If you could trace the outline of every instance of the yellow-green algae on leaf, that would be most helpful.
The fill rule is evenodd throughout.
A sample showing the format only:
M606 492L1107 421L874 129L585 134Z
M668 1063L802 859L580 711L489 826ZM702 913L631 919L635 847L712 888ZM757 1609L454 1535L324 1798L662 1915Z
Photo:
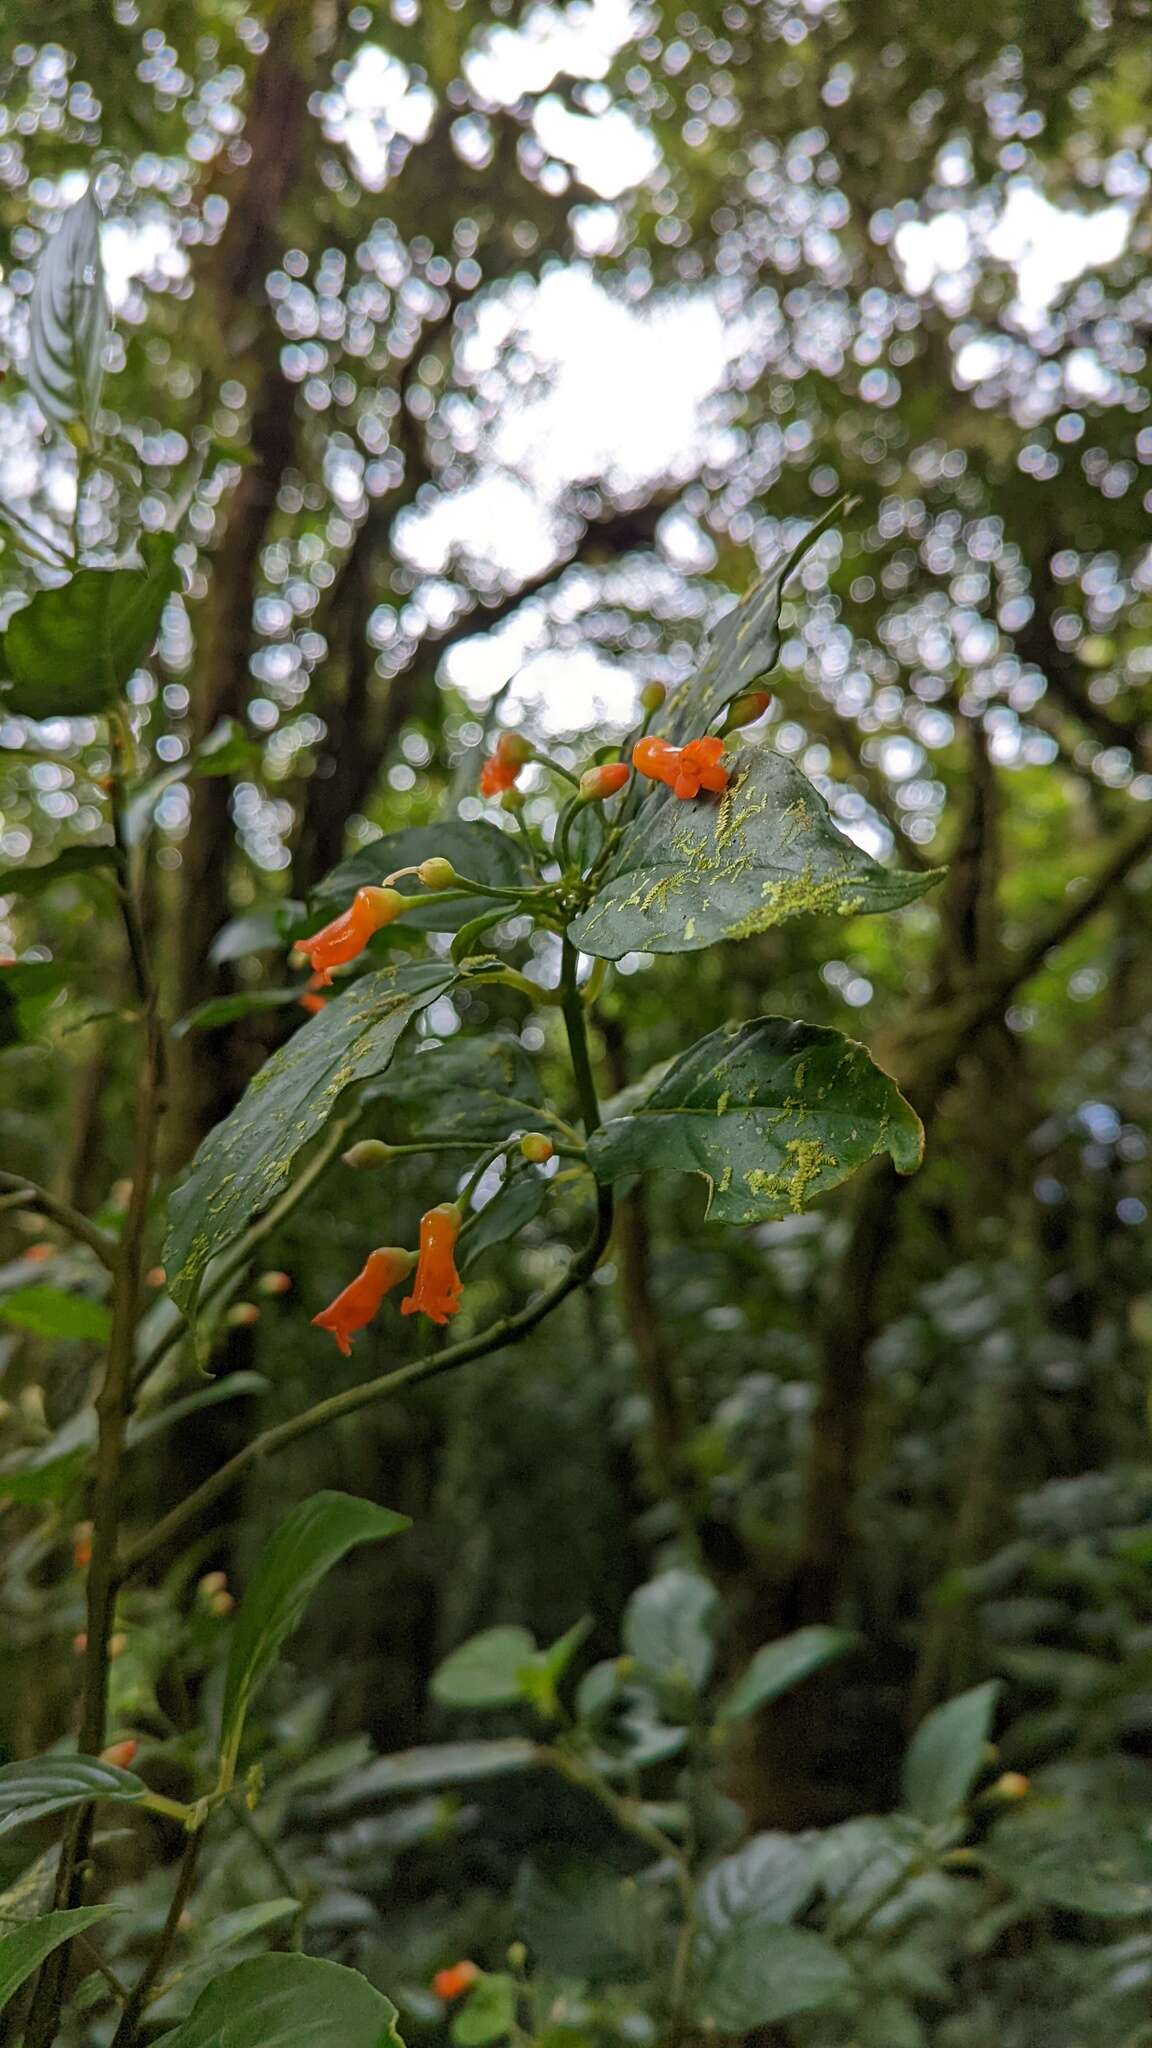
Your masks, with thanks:
M913 900L939 880L939 871L900 872L883 868L838 831L823 799L790 760L762 747L746 746L730 755L732 778L723 795L684 802L669 794L645 806L624 838L591 903L569 928L569 937L586 952L615 960L630 951L673 952L698 949L721 940L747 938L799 915L853 915L893 909Z
M709 1184L709 1215L719 1221L750 1223L799 1212L817 1195L838 1184L877 1154L888 1153L899 1172L912 1172L920 1162L924 1138L918 1117L890 1077L875 1065L865 1047L831 1030L771 1016L712 1032L672 1064L628 1114L611 1117L589 1141L589 1161L602 1181L652 1170L698 1172Z

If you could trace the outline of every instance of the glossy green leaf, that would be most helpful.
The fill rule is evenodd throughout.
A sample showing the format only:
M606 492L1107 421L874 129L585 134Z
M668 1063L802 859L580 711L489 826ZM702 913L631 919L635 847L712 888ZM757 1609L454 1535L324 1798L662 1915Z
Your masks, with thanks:
M841 1657L857 1645L859 1639L853 1633L819 1624L813 1624L765 1646L754 1655L748 1666L719 1707L719 1719L726 1721L741 1719L783 1694L829 1663Z
M517 1704L524 1695L520 1672L536 1655L536 1643L527 1630L512 1625L494 1627L466 1641L450 1654L433 1675L428 1689L439 1704L455 1708L494 1708Z
M515 2026L517 2011L517 1988L515 1980L506 1973L485 1973L477 1981L451 2022L450 2035L457 2048L487 2048L487 2044L505 2039Z
M918 1819L930 1826L947 1820L962 1808L981 1769L1000 1689L999 1681L990 1681L966 1692L932 1711L917 1729L905 1759L902 1777L902 1805Z
M704 734L732 699L749 690L775 666L779 649L779 614L785 584L819 537L843 513L847 500L840 499L812 524L791 551L782 549L776 563L718 622L704 643L700 665L693 674L671 692L655 729L679 743Z
M291 1512L264 1549L240 1606L231 1640L222 1713L221 1752L227 1765L234 1766L249 1705L288 1636L296 1629L310 1597L325 1575L353 1547L391 1535L409 1526L408 1518L367 1501L336 1492L320 1492Z
M569 937L584 951L614 960L631 951L683 952L754 935L797 916L816 914L847 916L896 909L923 894L939 877L938 871L908 873L884 869L837 831L824 800L789 759L763 747L744 745L730 755L731 780L723 796L681 801L665 790L645 805L611 862L591 904L569 926Z
M106 1306L85 1296L45 1286L31 1286L0 1296L0 1320L41 1337L89 1341L106 1341L111 1329L111 1310Z
M589 1161L602 1181L644 1171L698 1172L709 1182L709 1214L715 1221L736 1223L766 1220L802 1210L814 1197L846 1179L879 1152L888 1152L901 1173L912 1173L920 1163L923 1141L921 1122L889 1076L874 1065L866 1048L831 1029L769 1017L711 1032L673 1063L638 1108L601 1126L589 1143Z
M378 884L391 872L438 855L449 859L457 871L468 879L505 888L530 887L533 878L527 873L518 838L483 820L472 822L450 819L436 825L416 827L382 836L334 868L318 886L313 900L324 914L331 915L333 907L345 907L359 886ZM418 899L402 919L407 928L453 931L474 918L494 901L477 895L451 897L426 890L413 875L394 884L402 893Z
M716 1590L706 1579L688 1569L672 1568L638 1589L629 1600L623 1619L624 1646L645 1674L678 1687L698 1691L706 1682L714 1661L713 1619L717 1602Z
M6 2006L19 1988L59 1946L107 1917L115 1909L106 1905L95 1905L72 1910L58 1911L27 1922L0 1938L0 2012Z
M359 1973L339 1965L295 1953L253 1958L227 1971L202 1993L188 2018L175 2030L161 2036L156 2048L397 2048L396 2008Z
M522 1869L513 1898L512 1923L516 1936L526 1943L531 1963L540 1971L577 1980L592 1987L635 1981L645 1973L641 1907L635 1885L621 1878L616 1871L577 1851L543 1851Z
M75 846L66 848L53 859L30 866L14 867L0 871L0 896L34 896L61 882L115 866L115 851L111 845L94 846Z
M80 569L64 584L42 591L11 617L0 641L0 703L4 710L39 719L97 713L114 705L118 692L154 648L165 604L181 583L174 560L175 536L146 534L138 540L143 566Z
M103 355L109 320L100 245L101 213L92 187L68 210L40 257L29 308L27 383L47 420L64 428L80 421L92 442L103 379Z
M479 1147L540 1123L543 1098L535 1066L523 1047L507 1033L493 1033L481 1038L455 1037L428 1050L397 1060L389 1071L387 1081L366 1091L367 1100L380 1095L389 1105L410 1112L414 1127L424 1136L476 1138Z
M773 2025L804 2013L844 2004L852 1993L855 1978L848 1962L822 1936L800 1929L744 1920L716 1943L704 1937L698 1945L696 1960L697 1984L692 2003L695 2019L722 2034L740 2034L757 2027Z
M737 1851L713 1866L701 1881L697 1898L697 1912L701 1931L716 1942L726 1938L737 1927L746 1923L784 1925L806 1907L816 1890L817 1880L813 1847L795 1836L769 1831L751 1838Z
M146 1795L147 1786L132 1773L89 1757L72 1753L42 1756L0 1768L0 1836L59 1811L95 1800L134 1804Z
M415 1016L453 983L452 968L435 963L406 969L387 968L365 976L316 1015L266 1062L231 1115L213 1130L198 1151L186 1180L169 1201L169 1231L164 1254L170 1296L192 1317L203 1275L211 1259L230 1245L288 1184L296 1157L323 1130L351 1087L385 1071L405 1029Z
M524 1166L507 1175L496 1192L480 1212L461 1242L461 1271L466 1272L491 1248L512 1238L539 1215L546 1203L549 1181L532 1166Z

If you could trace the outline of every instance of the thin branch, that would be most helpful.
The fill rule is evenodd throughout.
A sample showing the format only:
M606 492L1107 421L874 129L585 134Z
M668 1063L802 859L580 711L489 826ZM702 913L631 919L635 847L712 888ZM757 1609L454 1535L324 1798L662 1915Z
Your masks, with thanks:
M188 1835L175 1887L163 1928L148 1960L129 1997L110 2048L135 2048L139 2035L140 2022L176 1936L193 1886L203 1833L201 1828Z
M0 1188L14 1197L14 1204L38 1211L58 1224L78 1241L88 1246L109 1272L116 1271L118 1246L114 1237L89 1221L79 1210L23 1176L0 1171Z

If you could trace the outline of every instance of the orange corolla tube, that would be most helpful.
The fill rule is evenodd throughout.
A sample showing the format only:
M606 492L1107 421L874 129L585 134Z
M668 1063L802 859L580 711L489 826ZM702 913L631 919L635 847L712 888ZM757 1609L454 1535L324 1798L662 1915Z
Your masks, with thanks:
M346 964L361 953L375 932L398 917L406 906L408 900L395 888L367 886L357 891L348 909L312 936L297 942L294 950L308 959L313 971L311 989L330 985L332 968Z
M312 1318L313 1325L331 1333L343 1355L351 1355L351 1337L371 1321L389 1290L409 1276L416 1261L414 1253L398 1247L381 1247L372 1251L360 1273L326 1308Z
M441 1326L458 1313L462 1285L455 1266L454 1249L461 1225L461 1212L455 1204L441 1204L421 1217L419 1257L412 1292L401 1304L401 1314L422 1313Z
M704 789L716 793L723 791L728 783L728 772L723 763L723 740L715 735L698 738L679 748L657 737L645 737L634 745L632 760L638 772L669 787L678 799L693 799Z
M479 786L481 794L486 797L494 797L512 788L521 769L532 756L532 746L518 734L507 732L501 736L492 755L485 760L481 772Z
M476 1964L469 1959L463 1959L454 1965L436 1972L432 1980L432 1990L446 2003L455 2000L476 1983L482 1974Z

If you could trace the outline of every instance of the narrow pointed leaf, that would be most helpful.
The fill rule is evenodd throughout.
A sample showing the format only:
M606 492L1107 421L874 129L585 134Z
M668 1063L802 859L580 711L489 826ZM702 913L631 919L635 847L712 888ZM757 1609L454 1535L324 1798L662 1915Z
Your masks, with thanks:
M914 1172L920 1162L924 1137L919 1119L889 1076L874 1065L865 1047L830 1029L768 1017L711 1032L671 1065L638 1108L601 1126L589 1142L589 1163L603 1182L636 1172L677 1170L702 1174L710 1185L709 1215L716 1221L736 1223L766 1220L802 1210L815 1196L843 1181L878 1153L887 1152L900 1173Z
M0 1938L0 2012L6 2006L18 1990L56 1948L108 1916L116 1909L106 1905L96 1905L77 1909L53 1912L26 1923Z
M730 1721L743 1718L790 1690L820 1668L842 1656L857 1645L859 1639L853 1633L814 1623L767 1645L755 1654L745 1671L719 1707L719 1720Z
M202 1276L211 1259L230 1245L288 1184L297 1155L323 1131L349 1088L385 1071L404 1031L415 1016L453 983L452 967L437 963L399 970L388 968L364 977L322 1010L264 1065L231 1115L213 1130L198 1151L187 1179L171 1198L165 1260L170 1295L186 1313L193 1316Z
M109 324L100 246L101 212L91 187L68 211L40 257L29 309L29 352L26 367L27 383L47 420L62 427L81 421L92 440L103 379L103 353Z
M376 1504L336 1492L321 1492L299 1506L286 1519L265 1548L241 1604L231 1641L222 1714L221 1755L234 1765L249 1705L288 1636L296 1629L311 1595L329 1570L353 1547L391 1535L409 1526L409 1519Z
M903 1806L919 1820L930 1826L949 1819L965 1802L980 1771L1000 1689L998 1680L977 1686L933 1710L918 1727L907 1754L903 1774Z
M147 1787L135 1774L80 1754L54 1754L7 1765L0 1770L0 1836L62 1810L96 1800L133 1804L146 1796Z
M384 1084L366 1090L368 1101L379 1093L393 1107L409 1111L421 1135L466 1136L481 1144L494 1142L514 1131L538 1124L543 1099L535 1066L518 1041L506 1032L479 1038L458 1037L421 1053L396 1060Z
M772 750L746 744L729 754L730 782L723 794L684 801L663 790L626 834L590 905L570 925L569 938L584 951L613 960L635 949L660 953L698 950L721 940L747 938L802 914L847 916L893 910L919 897L939 879L939 871L904 872L884 869L838 831L823 799L793 763Z

